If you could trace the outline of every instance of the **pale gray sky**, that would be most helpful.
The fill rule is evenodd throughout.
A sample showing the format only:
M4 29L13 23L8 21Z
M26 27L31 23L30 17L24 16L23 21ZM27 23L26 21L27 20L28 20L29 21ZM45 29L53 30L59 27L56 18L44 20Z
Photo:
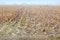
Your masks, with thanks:
M26 5L24 4L33 5L37 5L35 4L40 5L60 5L60 0L0 0L0 5L20 5L21 4Z

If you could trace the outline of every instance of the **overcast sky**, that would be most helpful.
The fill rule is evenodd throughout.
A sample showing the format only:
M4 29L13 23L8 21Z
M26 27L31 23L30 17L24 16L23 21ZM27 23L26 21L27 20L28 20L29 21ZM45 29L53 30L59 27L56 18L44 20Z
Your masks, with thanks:
M20 4L27 5L25 4L32 5L37 5L35 4L40 5L60 5L60 0L0 0L0 5L22 5Z

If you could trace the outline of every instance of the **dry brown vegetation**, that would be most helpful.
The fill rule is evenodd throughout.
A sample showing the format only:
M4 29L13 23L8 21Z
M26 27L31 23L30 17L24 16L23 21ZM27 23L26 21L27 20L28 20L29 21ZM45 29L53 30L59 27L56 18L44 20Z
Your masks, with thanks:
M15 31L12 31L8 33L9 34L10 33L10 36L12 33L15 33L15 35L17 36L17 35L19 36L18 40L20 37L21 36L24 35L25 38L26 36L30 37L31 36L31 37L39 37L40 39L41 35L45 35L44 37L48 37L51 34L54 36L54 38L56 37L60 37L60 6L2 6L0 7L0 26L2 27L0 29L4 26L4 24L6 24L6 21L8 23L8 22L12 22L12 24L11 23L7 25L10 25L10 26L13 25L11 28L12 30L15 30ZM21 33L16 34L17 31L16 29L13 29L13 26L14 26L14 28L18 28L18 25L15 24L19 24L19 28L21 28L19 30L21 30L18 32L23 31ZM43 38L41 40L45 40ZM54 39L52 39L50 38L51 40L54 40ZM49 40L49 39L46 39L46 40ZM10 21L12 19L12 21ZM17 19L19 19L19 21ZM16 25L15 27L14 25ZM21 35L19 36L19 35ZM40 35L38 36L38 35ZM10 28L10 27L9 27ZM3 32L2 32L3 33ZM4 35L5 35L5 34ZM19 34L19 35L18 34ZM47 36L48 35L48 36ZM14 38L13 38L14 39ZM22 39L23 40L23 39ZM36 39L35 39L36 40ZM56 40L56 39L55 40Z

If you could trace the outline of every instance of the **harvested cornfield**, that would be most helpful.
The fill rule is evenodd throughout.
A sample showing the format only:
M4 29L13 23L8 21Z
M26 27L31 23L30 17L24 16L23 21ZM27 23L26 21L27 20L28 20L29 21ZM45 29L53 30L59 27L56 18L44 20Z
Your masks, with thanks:
M60 40L60 6L0 6L0 40Z

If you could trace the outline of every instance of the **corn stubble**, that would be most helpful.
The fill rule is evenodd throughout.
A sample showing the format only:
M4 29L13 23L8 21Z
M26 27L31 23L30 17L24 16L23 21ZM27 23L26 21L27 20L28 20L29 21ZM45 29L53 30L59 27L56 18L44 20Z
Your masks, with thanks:
M30 6L20 7L18 6L14 8L13 6L11 7L0 7L0 35L1 35L0 39L3 40L7 39L7 40L11 39L9 40L13 39L11 40L18 40L22 39L23 40L27 39L30 40L28 39L32 40L30 39L39 40L59 40L60 38L59 39L60 35L60 9L59 11L60 7L56 6L58 7L54 6L32 6L28 7Z

